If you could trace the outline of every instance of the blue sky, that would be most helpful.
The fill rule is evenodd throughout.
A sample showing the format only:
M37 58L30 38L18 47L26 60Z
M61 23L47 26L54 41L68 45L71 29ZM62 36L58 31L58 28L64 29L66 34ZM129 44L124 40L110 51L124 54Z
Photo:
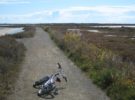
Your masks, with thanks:
M0 0L0 23L135 23L135 0Z

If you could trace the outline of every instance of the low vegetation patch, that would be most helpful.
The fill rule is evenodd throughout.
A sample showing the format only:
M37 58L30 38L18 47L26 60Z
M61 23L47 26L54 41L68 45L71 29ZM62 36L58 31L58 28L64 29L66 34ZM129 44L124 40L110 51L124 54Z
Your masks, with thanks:
M10 89L11 91L13 88L13 84L20 68L19 67L19 66L22 61L24 57L25 48L23 44L18 42L13 38L6 36L2 36L4 37L0 37L0 100L5 100L7 95L11 93Z
M104 90L111 99L112 100L135 100L135 74L134 69L135 71L135 67L134 63L130 63L134 60L133 59L129 61L127 58L131 58L128 56L126 59L122 60L122 54L121 54L118 49L117 52L113 51L114 50L106 46L106 44L100 41L99 43L99 40L103 38L98 37L102 34L97 35L97 37L93 37L93 39L91 39L95 42L89 42L92 40L89 40L91 35L89 36L89 34L86 35L85 33L80 36L79 34L66 32L67 28L68 27L61 26L57 27L59 26L52 25L52 26L45 28L45 31L48 31L51 37L56 43L65 53L71 60L75 62L76 65L82 69L82 71L86 72L86 73L93 81L96 84ZM113 40L111 41L115 41L117 40ZM121 42L123 42L122 39Z
M16 39L17 38L22 38L33 37L35 32L35 28L33 27L25 27L25 30L27 31L24 32L12 35L1 36L0 39L0 100L6 100L8 95L12 93L12 90L14 90L14 84L17 79L18 73L19 75L20 67L20 66L24 58L26 49L23 43L18 42Z

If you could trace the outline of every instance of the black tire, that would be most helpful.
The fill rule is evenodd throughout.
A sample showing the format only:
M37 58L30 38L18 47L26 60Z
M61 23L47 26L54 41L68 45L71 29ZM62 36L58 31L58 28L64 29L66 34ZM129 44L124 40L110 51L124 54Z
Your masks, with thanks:
M36 81L33 85L34 88L38 88L36 87L41 85L42 84L38 81Z
M41 97L42 95L38 93L37 96Z
M33 87L36 88L36 84L33 84Z

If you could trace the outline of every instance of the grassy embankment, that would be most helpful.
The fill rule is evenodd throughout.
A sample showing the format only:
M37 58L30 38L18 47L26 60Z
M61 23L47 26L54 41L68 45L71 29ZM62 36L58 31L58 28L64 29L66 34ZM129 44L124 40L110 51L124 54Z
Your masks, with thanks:
M21 64L24 58L26 49L24 45L16 40L16 38L22 38L27 37L34 36L34 33L35 29L30 27L26 27L25 30L26 31L19 34L9 35L5 36L1 36L0 39L0 100L6 100L6 98L10 93L11 95L13 88L14 90L14 84L16 80L19 73L20 67Z
M93 81L96 84L106 92L109 97L113 100L135 100L135 75L134 70L135 72L135 67L134 63L129 62L134 60L132 54L124 54L130 52L131 48L127 45L133 46L135 42L134 40L127 39L127 41L124 39L119 38L121 37L115 38L107 38L100 36L101 34L93 36L93 35L89 33L89 34L85 33L80 36L79 34L66 32L67 28L66 28L62 26L61 27L55 26L51 26L51 28L47 27L46 29L45 27L45 31L48 31L51 37L56 43L65 53L71 60L75 62L75 64L81 68ZM127 51L123 50L123 48L125 48L129 50ZM117 30L118 34L120 31L124 32L121 30ZM121 50L117 49L120 45ZM126 32L130 31L130 29L128 30L127 28ZM113 42L112 45L108 43ZM114 33L114 30L110 31ZM130 48L128 48L124 46L128 46ZM110 29L108 29L109 33ZM134 48L135 48L135 47L131 47Z

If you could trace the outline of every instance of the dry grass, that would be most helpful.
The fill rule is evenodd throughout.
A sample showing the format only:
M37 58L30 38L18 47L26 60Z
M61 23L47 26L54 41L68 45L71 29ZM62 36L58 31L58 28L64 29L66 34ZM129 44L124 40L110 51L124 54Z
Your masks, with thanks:
M16 38L22 38L33 37L35 32L35 28L33 27L25 27L25 32L19 33L20 34L8 35L0 37L0 100L6 100L6 98L10 93L11 95L13 88L14 90L14 84L17 79L20 69L21 64L24 58L26 49L25 48L24 44L21 43L16 40Z
M123 27L118 29L102 28L90 28L89 26L73 25L69 25L64 24L66 25L51 25L49 29L48 27L47 30L52 38L58 45L62 50L64 50L68 57L72 60L84 71L93 79L93 82L106 91L109 96L110 96L112 100L134 100L135 98L135 71L134 73L135 67L135 63L134 65L135 57L135 44L135 40L131 40L131 37L134 37L135 33L135 29L131 28L123 28ZM67 29L81 29L81 36L71 33L67 33ZM95 30L95 29L100 31L100 33L90 32L86 30L91 30L89 29ZM106 35L117 35L114 37L112 36L106 37ZM128 37L122 37L126 35Z

